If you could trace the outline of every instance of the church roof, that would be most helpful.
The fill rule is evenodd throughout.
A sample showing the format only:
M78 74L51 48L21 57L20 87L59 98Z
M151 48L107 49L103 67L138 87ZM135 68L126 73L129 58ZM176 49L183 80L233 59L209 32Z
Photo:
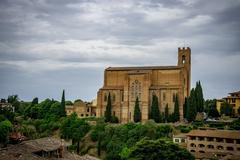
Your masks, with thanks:
M105 70L110 71L117 71L132 70L173 70L180 69L183 67L179 66L138 66L134 67L109 67Z

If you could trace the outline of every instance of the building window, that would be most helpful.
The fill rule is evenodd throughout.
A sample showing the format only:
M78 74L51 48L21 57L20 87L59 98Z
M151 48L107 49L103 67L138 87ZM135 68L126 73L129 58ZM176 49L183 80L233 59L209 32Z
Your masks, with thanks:
M135 101L138 96L139 100L141 99L141 83L137 80L136 80L130 85L132 85L131 88L131 95L132 101Z
M82 117L85 115L81 114L81 118Z
M200 141L204 141L204 137L198 137L199 142Z
M107 100L107 94L105 92L104 97L104 102L108 101Z
M226 139L226 143L234 143L234 140L232 139Z
M174 93L173 92L172 101L175 102L176 98L176 94Z
M203 151L199 151L199 153L206 153Z
M175 142L178 143L179 143L179 139L175 139Z
M90 115L86 114L86 118L87 117Z
M206 145L202 144L197 145L201 148L206 147L204 146Z
M217 146L218 151L219 150L223 150L223 146Z
M196 137L195 136L191 136L190 139L191 140L196 140Z
M89 110L91 109L87 108L87 112L89 112Z
M234 151L234 148L232 147L227 147L227 150L230 151Z
M113 116L115 116L115 111L113 111Z
M213 137L209 137L208 136L207 141L214 141L214 138Z
M214 147L215 146L211 145L206 146L210 149L214 149Z
M115 101L115 94L113 94L113 98L112 99L114 103Z
M236 142L238 144L240 144L240 139L237 139Z
M122 91L122 101L124 101L124 91Z
M195 147L197 146L193 143L191 143L190 145L191 147Z
M167 100L166 99L166 94L167 93L163 92L163 101Z
M237 150L240 151L240 147L238 147Z
M190 150L190 152L195 152L195 150Z
M223 138L216 138L216 142L223 142Z
M232 101L232 103L235 103L236 101L237 100L233 98Z
M181 143L185 143L185 139L181 139Z
M182 57L182 64L185 64L186 58L186 56L184 54Z

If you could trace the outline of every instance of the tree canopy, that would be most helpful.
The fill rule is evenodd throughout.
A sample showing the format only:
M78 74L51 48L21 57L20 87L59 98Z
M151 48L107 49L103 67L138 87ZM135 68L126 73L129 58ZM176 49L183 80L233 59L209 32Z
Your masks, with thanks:
M134 122L140 122L141 120L141 111L140 110L138 97L137 97L135 102L134 113Z

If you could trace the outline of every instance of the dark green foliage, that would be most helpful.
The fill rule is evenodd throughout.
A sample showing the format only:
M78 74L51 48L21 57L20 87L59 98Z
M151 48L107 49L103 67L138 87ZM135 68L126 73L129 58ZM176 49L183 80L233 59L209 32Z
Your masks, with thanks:
M20 103L19 100L18 95L10 95L12 96L8 96L7 102L11 104L15 109L15 112L18 112L19 110Z
M197 112L203 112L204 108L204 101L202 87L200 81L198 81L197 83L196 81L195 93L196 107Z
M180 120L180 116L179 105L178 95L176 95L175 99L174 110L174 114L173 112L174 118L174 122L176 122Z
M117 117L116 116L112 116L111 119L111 121L109 122L114 123L119 123L119 121Z
M153 95L152 98L152 102L150 114L150 119L152 119L156 122L158 123L161 122L161 117L159 109L158 97L155 95Z
M101 143L101 150L105 150L106 152L106 157L105 159L109 160L116 159L120 159L127 156L126 155L128 151L129 150L127 149L133 146L140 140L144 138L152 139L156 139L164 137L169 137L170 139L173 130L171 126L167 125L158 125L153 121L147 121L144 125L140 123L130 123L122 125L117 126L113 126L109 125L105 127L105 129L102 133L103 133ZM95 134L94 137L96 136Z
M14 120L14 117L15 115L11 107L0 107L0 115L1 115L5 118L3 119L7 119L11 122L15 121Z
M187 133L191 131L193 129L189 126L185 126L181 125L177 127L181 132L182 133Z
M10 132L11 130L12 132L13 127L11 122L9 120L5 120L1 122L0 123L0 143L3 143L6 147L6 145L8 141L8 136Z
M183 107L183 115L185 119L187 116L187 108L189 104L188 103L188 97L185 97L185 99Z
M214 128L220 129L224 129L225 125L224 123L220 123L219 121L219 123L215 122L211 122L210 124L209 122L209 127Z
M33 106L38 104L38 98L36 97L32 100L31 105Z
M233 109L232 105L227 102L223 102L223 103L220 109L221 114L223 114L227 116L233 116Z
M238 118L238 119L233 121L230 125L230 129L235 130L240 130L240 118Z
M90 125L85 121L81 119L77 118L76 112L75 114L73 114L68 117L66 117L60 129L61 136L66 139L72 139L73 145L76 143L77 143L77 153L79 153L80 149L80 142L83 137L87 134L90 129Z
M168 104L166 104L164 115L164 121L165 123L168 122L169 116L169 111Z
M192 89L190 95L189 99L189 103L187 103L187 118L188 122L191 122L195 120L197 112L196 106L195 91L196 90Z
M72 101L65 101L65 105L73 105Z
M63 90L61 102L61 105L60 108L61 106L60 113L61 118L62 116L66 116L65 105L66 105L65 102L65 90Z
M180 160L184 159L193 160L196 159L185 149L180 148L177 144L173 144L172 142L167 142L164 140L158 139L160 140L149 140L143 139L137 143L135 147L130 148L130 151L127 159L136 160L164 160L168 159L175 160Z
M207 105L208 111L209 112L207 112L209 117L215 118L220 116L218 111L216 107L216 99L213 100L212 100L207 104L208 106Z
M105 114L105 120L106 122L110 122L111 121L111 117L113 116L111 116L112 112L111 114L112 110L111 100L111 96L109 92L108 97L107 104Z
M141 120L141 111L140 110L138 96L136 99L134 111L134 122L140 122Z

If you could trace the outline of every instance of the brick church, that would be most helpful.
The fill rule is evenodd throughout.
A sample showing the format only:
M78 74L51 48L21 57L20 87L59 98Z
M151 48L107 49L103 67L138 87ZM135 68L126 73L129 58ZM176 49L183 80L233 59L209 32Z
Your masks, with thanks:
M121 123L125 123L133 121L135 101L138 96L142 117L143 122L149 119L149 113L152 99L152 95L155 94L158 98L159 104L159 108L160 112L164 112L164 109L168 103L169 113L172 113L174 109L174 100L177 94L179 98L180 118L181 120L183 117L183 105L185 97L189 96L190 92L191 74L191 50L188 46L187 48L183 47L184 48L178 48L178 62L176 66L151 66L129 67L110 67L105 69L104 74L104 83L102 88L100 88L97 94L97 117L104 116L105 109L107 104L107 98L109 93L111 94L112 110L112 115L116 115Z

